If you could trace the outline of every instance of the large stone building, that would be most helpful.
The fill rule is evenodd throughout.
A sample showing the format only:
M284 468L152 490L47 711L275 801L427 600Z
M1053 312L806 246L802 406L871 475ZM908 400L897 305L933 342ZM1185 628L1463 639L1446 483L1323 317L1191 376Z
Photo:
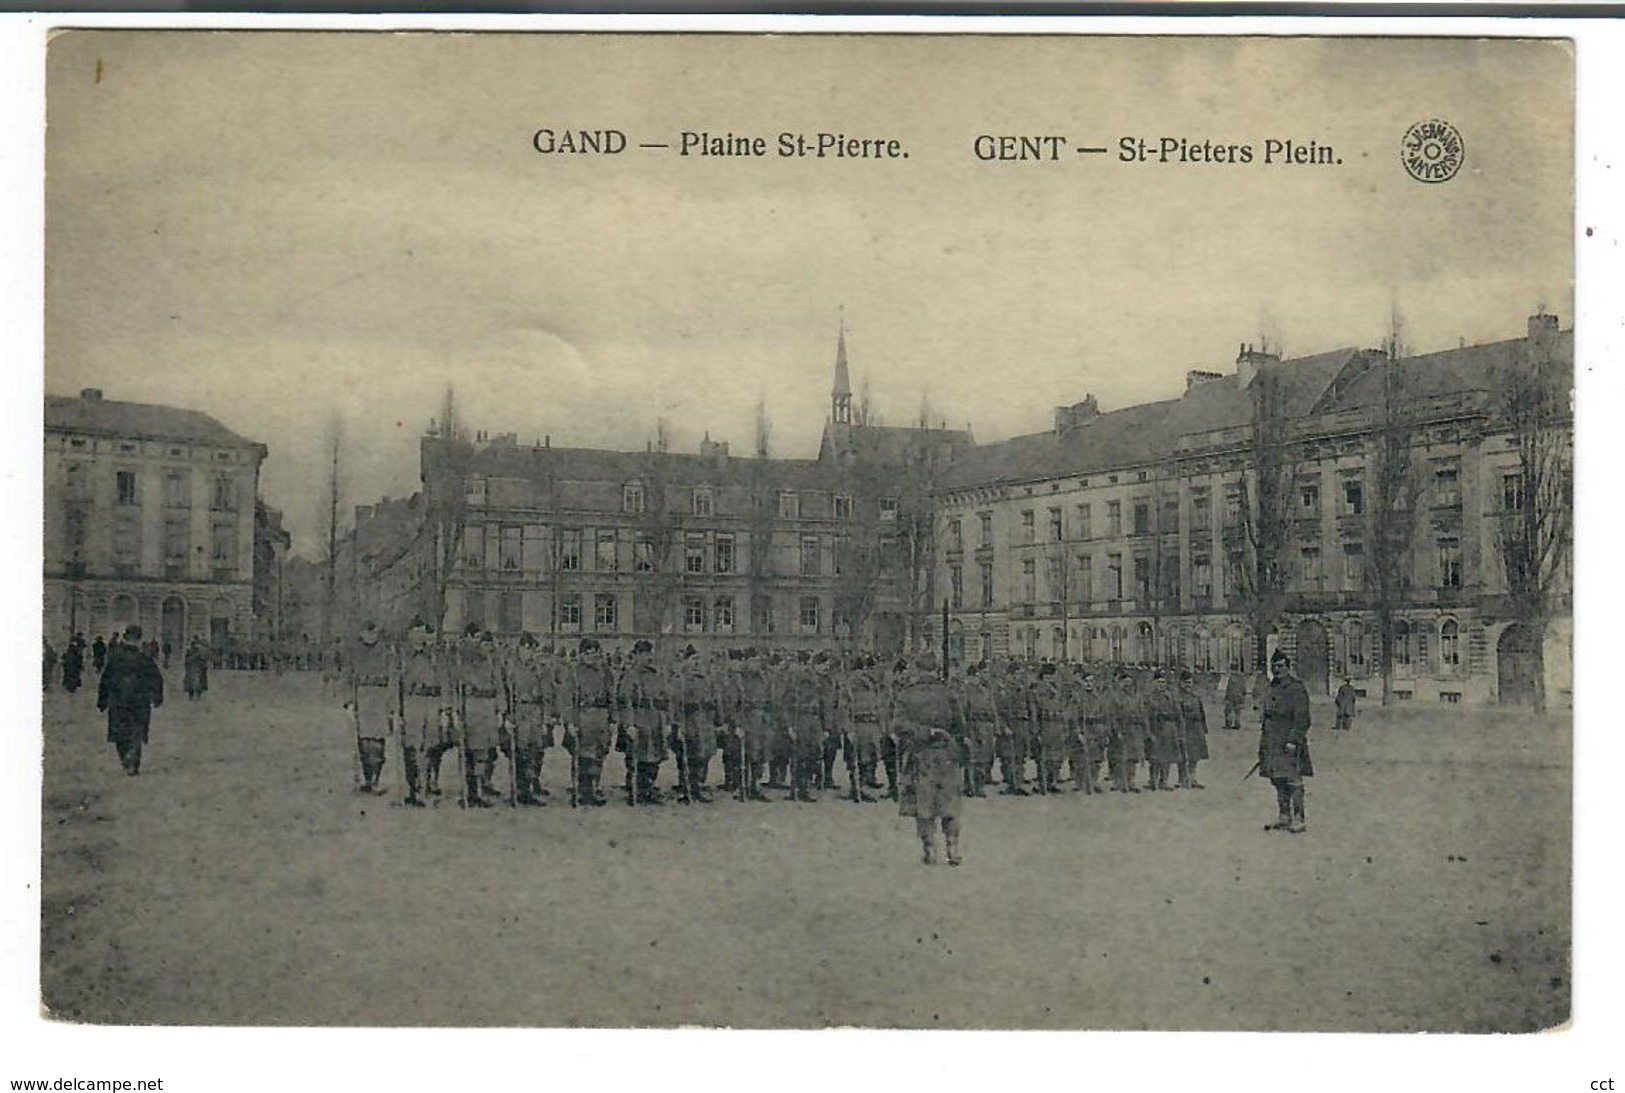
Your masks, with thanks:
M236 434L207 415L192 410L103 399L101 390L87 388L77 397L46 396L44 411L44 628L47 638L59 643L75 631L92 637L138 622L148 634L177 649L191 636L203 636L221 646L233 635L253 633L257 487L266 447Z
M1521 487L1529 436L1509 416L1509 396L1525 374L1558 391L1562 413L1536 423L1566 452L1574 344L1552 315L1536 315L1523 338L1414 357L1351 348L1288 361L1244 345L1230 374L1190 371L1182 397L1103 413L1092 398L1056 410L1054 430L975 448L945 473L937 490L943 526L938 578L951 603L947 642L957 658L1003 655L1174 664L1209 670L1257 670L1258 649L1279 646L1297 654L1302 676L1321 694L1346 674L1369 690L1381 663L1378 606L1392 616L1393 692L1401 700L1454 702L1525 698L1534 687L1533 635L1508 587L1504 532L1523 505L1568 506L1565 470L1530 491ZM1570 690L1569 572L1562 562L1544 635L1545 689L1555 700ZM1566 517L1545 525L1550 535L1566 536Z
M932 483L956 454L970 446L969 433L941 428L887 428L866 423L853 403L843 334L838 342L831 402L817 459L734 455L727 444L706 439L695 453L677 453L652 444L642 452L554 447L548 440L522 445L514 434L469 436L441 422L421 443L422 493L411 499L361 508L338 567L349 624L370 620L397 629L417 619L458 631L472 625L501 634L531 633L546 641L570 641L589 634L618 647L648 636L696 645L857 646L895 652L920 639L934 594Z

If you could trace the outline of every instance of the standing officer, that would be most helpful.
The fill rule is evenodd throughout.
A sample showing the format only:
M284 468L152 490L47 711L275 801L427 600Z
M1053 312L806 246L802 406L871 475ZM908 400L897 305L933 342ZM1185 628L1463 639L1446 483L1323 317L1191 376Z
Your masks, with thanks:
M1276 822L1266 826L1266 830L1284 830L1298 834L1306 830L1303 778L1314 775L1308 745L1311 714L1305 685L1292 674L1290 656L1278 649L1269 661L1274 678L1264 696L1258 759L1258 775L1269 780L1275 788L1279 813Z
M115 746L122 766L129 776L138 776L143 746L148 741L151 709L162 705L164 694L162 674L153 659L138 648L142 629L134 623L126 629L127 641L112 648L99 682L97 708L107 714L107 740Z
M1184 669L1180 674L1177 692L1180 714L1180 731L1179 780L1181 788L1192 789L1206 788L1195 779L1199 761L1208 757L1207 726L1205 711L1200 695L1195 686L1192 673Z
M834 781L835 762L842 752L843 737L841 704L845 689L842 683L844 665L838 656L822 651L814 657L814 668L818 683L820 716L822 732L820 774L817 788L832 792L836 787Z

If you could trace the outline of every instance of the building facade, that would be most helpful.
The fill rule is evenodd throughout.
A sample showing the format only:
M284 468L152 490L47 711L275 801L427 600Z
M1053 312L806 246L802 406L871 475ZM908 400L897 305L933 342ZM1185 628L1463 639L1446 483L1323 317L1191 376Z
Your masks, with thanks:
M435 424L421 442L422 493L409 500L361 508L338 568L356 619L399 629L417 620L455 631L470 627L570 644L589 634L617 647L644 637L704 646L844 647L899 652L923 635L918 623L931 602L934 571L932 478L970 445L969 433L941 428L886 428L855 420L843 333L837 344L835 380L817 459L734 456L726 443L705 440L695 453L564 448Z
M1311 690L1323 694L1348 675L1359 689L1374 692L1382 659L1379 608L1391 616L1392 690L1395 699L1452 703L1524 699L1534 688L1532 642L1543 642L1545 692L1559 701L1570 693L1571 629L1567 561L1543 632L1534 635L1509 588L1507 530L1523 504L1564 505L1565 496L1525 498L1520 429L1509 420L1508 396L1519 375L1537 374L1569 391L1574 343L1551 315L1536 315L1522 338L1416 357L1352 348L1289 361L1243 345L1232 373L1190 371L1183 397L1102 414L1093 399L1057 409L1053 431L981 446L954 463L937 493L943 527L938 578L950 601L947 643L957 659L1003 655L1177 665L1210 671L1259 670L1259 650L1279 647L1293 653ZM1571 417L1539 423L1566 446Z
M104 399L98 389L86 389L77 397L46 396L44 414L44 625L46 637L58 643L77 631L89 637L140 624L146 634L176 649L196 635L221 646L235 635L253 634L258 476L267 448L240 436L204 414L185 409Z

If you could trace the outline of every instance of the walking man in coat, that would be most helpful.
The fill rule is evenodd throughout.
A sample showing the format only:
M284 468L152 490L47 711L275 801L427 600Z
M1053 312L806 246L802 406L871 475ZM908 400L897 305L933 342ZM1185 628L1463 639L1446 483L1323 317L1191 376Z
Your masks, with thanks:
M1275 788L1278 806L1278 819L1265 829L1301 833L1306 830L1303 779L1314 774L1308 746L1310 706L1306 687L1292 674L1290 656L1278 650L1271 658L1272 682L1263 697L1262 724L1258 755L1258 775L1269 780Z
M140 649L141 627L132 624L126 631L127 640L111 649L99 682L97 708L107 714L107 738L116 748L121 764L129 776L138 776L143 746L148 740L151 710L163 703L163 677L154 660Z
M1357 695L1350 679L1345 677L1335 696L1335 717L1334 730L1346 731L1351 729L1356 710Z

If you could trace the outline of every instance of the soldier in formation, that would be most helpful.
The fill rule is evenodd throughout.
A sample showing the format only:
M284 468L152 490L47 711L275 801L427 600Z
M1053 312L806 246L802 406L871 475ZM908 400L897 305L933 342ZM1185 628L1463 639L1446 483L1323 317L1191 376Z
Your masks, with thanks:
M932 854L937 824L949 843L948 860L958 860L959 801L984 795L997 780L1008 795L1104 792L1139 793L1142 764L1151 790L1199 789L1198 764L1208 755L1206 712L1191 675L1117 669L1111 677L1099 666L1011 662L972 665L949 680L930 654L880 665L867 655L840 657L745 649L705 655L690 647L662 652L640 640L622 661L589 637L570 650L542 647L529 635L511 643L474 630L448 640L420 627L392 643L370 626L337 649L346 709L355 740L359 789L379 793L390 737L398 740L406 806L419 808L440 795L439 772L446 753L457 754L461 805L484 809L503 796L511 806L542 806L548 799L542 776L547 749L561 740L568 756L571 806L602 807L604 767L611 750L619 752L624 801L632 807L711 804L710 767L720 750L725 794L762 803L778 778L786 801L812 802L825 792L856 803L874 802L878 769L885 767L887 795L921 823L922 852ZM1301 782L1286 814L1301 817ZM941 785L944 769L952 774L952 794Z

